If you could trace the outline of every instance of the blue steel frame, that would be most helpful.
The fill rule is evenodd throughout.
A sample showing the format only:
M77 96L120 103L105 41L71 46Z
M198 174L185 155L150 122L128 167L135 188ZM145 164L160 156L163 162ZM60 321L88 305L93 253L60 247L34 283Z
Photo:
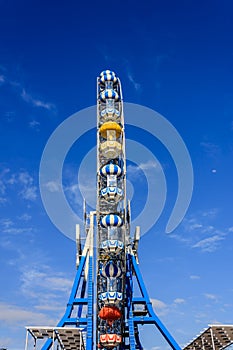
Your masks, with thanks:
M126 255L126 296L127 314L126 316L128 325L129 333L129 346L130 350L143 349L139 339L138 326L139 324L143 325L146 324L154 324L171 347L174 350L181 350L180 346L177 343L163 324L155 313L154 311L141 274L139 268L138 264L135 257L131 252ZM135 275L142 297L138 298L133 297L133 275ZM133 307L140 304L145 306L145 315L139 316L135 316Z
M166 328L155 313L150 300L136 259L133 253L126 253L126 279L125 283L126 301L126 326L128 329L128 338L129 344L122 344L121 349L138 350L143 350L139 336L138 325L150 324L154 324L171 347L174 350L181 350L180 346L179 346ZM86 350L92 350L94 342L93 325L93 302L94 298L93 293L93 257L88 248L81 258L80 262L73 285L65 313L57 325L57 327L63 327L73 325L77 327L83 327L86 332ZM146 315L135 316L134 311L134 305L144 305L146 310ZM142 296L140 297L134 297L133 282L133 276L135 276ZM48 339L42 348L42 350L49 350L52 345L52 339ZM83 280L85 265L88 264L88 276L87 281ZM77 317L71 317L74 306L78 306ZM87 313L86 317L82 317L83 306L87 306ZM80 297L76 297L79 289L81 285L81 292ZM84 298L87 286L87 297Z
M124 342L117 348L120 350L143 350L139 336L138 325L150 324L154 324L173 350L182 350L155 313L151 303L140 272L138 264L132 250L132 247L128 247L128 251L126 255L125 295L125 315L122 338ZM73 326L82 327L86 335L86 350L92 350L94 342L93 313L93 303L94 299L93 290L93 243L94 223L93 215L96 215L96 211L89 215L90 221L90 226L89 231L80 261L65 313L57 325L57 327ZM134 297L133 282L133 276L135 276L142 296L139 298ZM49 350L53 343L53 339L48 339L41 350ZM136 313L133 306L140 305L144 306L144 311L140 313ZM87 309L87 314L83 318L83 309L84 305ZM73 316L74 307L78 307L76 317ZM123 101L121 95L120 101Z
M66 310L64 315L58 323L56 327L62 327L69 326L73 325L77 327L83 327L86 332L86 350L93 350L93 286L93 257L90 253L90 249L87 249L85 255L83 254L80 260L80 263L78 267L73 285L67 306ZM40 350L49 350L52 345L53 339L48 339ZM88 278L87 282L83 280L85 265L88 264ZM71 317L72 312L75 306L78 306L77 318ZM83 306L87 305L87 313L86 317L81 317L82 313ZM82 282L81 293L81 297L77 298L77 294L81 283ZM86 287L88 283L87 298L84 298Z

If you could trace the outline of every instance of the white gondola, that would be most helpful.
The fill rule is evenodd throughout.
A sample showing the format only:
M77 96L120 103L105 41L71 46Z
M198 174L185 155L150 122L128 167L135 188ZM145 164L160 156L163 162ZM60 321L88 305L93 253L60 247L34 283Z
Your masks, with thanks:
M117 304L123 301L123 293L119 292L112 292L108 291L108 292L101 293L99 296L99 300L105 304Z
M111 253L115 253L116 255L122 252L124 248L124 245L122 241L116 240L107 240L100 243L100 248L104 250L107 254Z
M114 159L118 157L121 153L122 151L122 147L121 143L120 143L116 141L106 141L100 145L100 149L102 154L104 158L109 159Z
M105 201L113 203L114 202L116 203L120 201L123 197L123 190L119 188L115 187L107 187L103 189L102 188L100 195L101 193L101 196Z
M102 121L102 122L109 121L113 121L120 122L120 111L115 108L108 107L108 108L103 109L100 114Z

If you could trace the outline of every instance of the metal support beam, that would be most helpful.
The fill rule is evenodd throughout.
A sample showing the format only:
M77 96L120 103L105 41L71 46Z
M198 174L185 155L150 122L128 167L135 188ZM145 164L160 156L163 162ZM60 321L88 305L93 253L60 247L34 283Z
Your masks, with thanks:
M87 326L88 330L88 339L87 337L88 350L92 350L93 336L93 272L93 219L92 221L92 227L90 227L86 240L86 241L78 267L72 289L70 295L66 310L63 316L59 322L58 321L57 327L64 327L69 325L73 325L77 327L81 325L83 326ZM81 283L86 283L83 279L84 271L87 267L88 281L88 295L86 299L84 296L85 288L82 288ZM47 339L41 350L49 350L53 344L53 339ZM81 316L82 312L81 312L84 305L88 305L88 313L85 317ZM79 307L77 317L72 317L72 311L77 304ZM81 295L81 299L77 296L80 285L82 290Z
M86 346L86 350L92 350L93 344L93 292L93 245L94 225L94 218L95 212L91 212L90 215L90 225L89 236L90 234L89 241L90 246L89 255L89 259L88 280L88 292L87 323Z
M142 295L142 298L132 298L129 312L129 316L131 328L135 328L138 324L154 324L167 342L173 350L181 350L180 346L179 346L175 340L171 335L154 311L148 294L141 274L136 259L134 255L128 252L127 257L127 262L128 260L127 268L130 269L127 273L128 278L127 283L130 284L127 288L132 290L132 276L134 273L140 290ZM132 308L133 302L137 303L137 300L139 304L145 304L148 312L148 316L134 316ZM131 301L128 299L128 303ZM134 327L131 327L133 323Z
M77 249L76 260L77 271L66 309L64 315L56 326L61 328L71 326L72 330L83 325L86 338L86 350L93 350L94 344L94 326L93 322L94 306L94 261L93 252L94 230L94 219L96 215L96 240L97 244L96 255L96 273L95 280L97 284L96 297L96 322L95 326L96 338L96 348L122 350L143 350L140 340L138 326L142 324L154 324L173 350L182 350L162 323L154 311L144 284L138 265L137 253L140 236L140 226L136 227L133 244L131 242L130 230L131 216L130 203L126 197L126 163L123 100L120 80L113 71L107 70L101 73L97 80L97 184L96 188L97 198L96 210L86 214L86 205L84 200L84 219L85 231L87 235L85 245L82 250L80 226L76 224L76 245ZM39 333L38 328L34 339L48 338L41 350L48 350L60 341L55 327L52 332ZM133 283L135 275L142 297L134 297ZM75 348L84 349L82 338ZM70 342L75 338L75 333L69 330L73 335ZM71 338L67 337L65 343ZM141 310L137 309L138 304Z

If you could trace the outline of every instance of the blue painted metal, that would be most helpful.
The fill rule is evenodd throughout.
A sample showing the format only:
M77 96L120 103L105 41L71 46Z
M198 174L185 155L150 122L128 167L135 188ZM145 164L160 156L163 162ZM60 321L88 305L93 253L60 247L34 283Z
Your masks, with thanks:
M75 300L73 303L73 305L79 305L78 308L77 317L80 318L81 318L82 313L83 309L83 306L88 304L86 303L88 302L84 303L83 302L81 303L75 304ZM83 280L81 293L80 298L80 300L84 298L86 289L86 280Z
M87 320L87 325L86 344L86 350L92 350L93 344L93 259L92 255L89 259L89 266L88 285L88 301Z
M101 73L98 79L98 111L97 115L98 125L103 125L105 118L111 120L115 118L115 124L118 123L121 131L121 137L117 136L121 149L120 155L116 152L112 152L113 160L110 153L102 153L101 148L97 152L98 175L97 188L97 211L89 215L90 224L88 226L89 232L85 247L81 258L65 313L56 327L74 326L84 328L86 335L86 345L85 350L92 350L94 345L93 308L94 293L93 284L93 246L94 214L97 218L97 240L99 244L96 255L98 269L96 279L101 287L97 290L96 317L96 348L102 344L101 336L110 336L115 334L121 338L121 343L104 343L107 349L124 350L143 350L140 340L138 326L148 324L154 324L173 350L182 350L155 313L154 311L135 257L132 251L132 246L128 246L130 235L130 211L126 206L125 196L126 192L126 185L125 168L126 160L124 148L124 124L121 87L120 82L113 71L106 70ZM99 313L103 305L118 305L122 317L115 323L107 322ZM142 297L134 297L134 276L135 275ZM41 350L49 350L53 341L49 338ZM106 137L99 132L98 136L100 145ZM120 234L112 240L111 230L114 226L114 233ZM142 310L137 310L136 306L142 306ZM83 307L88 314L83 315ZM114 288L113 279L116 283ZM85 222L87 217L85 213Z
M126 282L125 286L126 290L126 297L127 313L126 317L128 322L129 340L129 344L130 350L134 350L136 349L135 336L134 328L133 311L132 307L133 307L132 301L133 291L133 287L132 272L131 265L130 256L128 253L126 256Z
M130 350L136 350L135 332L134 325L134 318L133 316L132 303L129 311L128 325L129 329L129 340Z
M70 295L66 310L63 316L59 322L58 321L57 327L73 326L80 327L87 327L87 332L89 339L91 333L91 340L86 340L88 345L87 349L90 350L92 349L93 335L93 280L92 282L93 275L93 258L89 256L88 267L88 297L84 298L86 283L87 282L82 280L84 272L84 268L88 258L88 253L85 255L81 257L79 267L78 267L73 285ZM40 350L49 350L52 345L52 339L48 339ZM88 312L87 317L81 317L81 313L83 305L88 305ZM79 305L77 317L71 317L71 315L75 305ZM81 298L77 298L77 293L80 286L81 280L83 285L82 284Z
M132 254L127 254L127 262L126 266L127 270L126 275L126 288L127 304L127 308L129 328L129 334L130 350L142 349L137 331L137 327L140 323L141 325L148 324L154 324L166 340L173 350L182 350L178 344L155 313L154 311L141 274L135 256ZM137 304L141 304L145 305L148 316L134 316L134 311L133 306ZM133 285L132 277L134 273L140 290L143 297L137 298L133 297ZM137 345L135 348L135 343Z

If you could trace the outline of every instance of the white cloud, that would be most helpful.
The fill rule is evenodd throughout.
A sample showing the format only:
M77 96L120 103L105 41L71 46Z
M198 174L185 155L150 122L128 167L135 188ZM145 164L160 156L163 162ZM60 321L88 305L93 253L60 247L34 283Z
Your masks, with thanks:
M13 111L7 111L6 113L5 111L4 118L8 123L12 123L15 119L15 114L17 114Z
M206 224L203 221L202 216L204 215L200 214L195 215L197 216L193 216L190 218L184 218L183 223L183 227L184 227L186 232L191 232L196 231L195 233L199 231L199 232L203 232L201 231L206 228Z
M132 72L131 66L129 60L124 57L121 56L120 60L125 67L126 69L126 74L129 81L137 92L139 92L141 89L142 88L140 83L137 82ZM101 50L101 54L106 62L109 63L109 61L114 61L116 58L107 52L107 47L103 46ZM98 49L99 51L99 46ZM118 60L119 62L119 57ZM117 73L116 71L115 73Z
M196 275L191 275L190 278L192 280L199 280L200 278L200 276Z
M32 176L26 171L22 171L18 173L11 173L9 169L5 169L2 173L3 174L1 179L0 180L0 191L5 194L8 189L11 189L16 188L12 186L18 186L17 191L19 196L24 199L27 200L31 201L35 201L37 197L37 187L33 184L34 180Z
M30 217L32 216L26 213L25 213L18 217L19 220L25 221L26 221L26 222L31 220L32 217Z
M40 122L36 121L37 120L33 120L29 122L29 127L33 129L39 130Z
M11 174L13 173L9 174L11 176L6 180L6 184L9 185L13 185L17 184L18 181L17 176L19 175L15 174Z
M211 209L210 209L206 211L204 211L201 213L203 217L206 217L210 219L216 218L217 214L219 213L219 209L217 208L213 208Z
M35 107L43 108L49 110L54 110L55 108L54 104L50 103L34 97L25 90L24 86L20 82L12 80L5 76L1 75L0 76L0 83L3 84L7 84L12 87L15 92L20 95L21 98L27 103Z
M0 194L4 195L6 191L6 178L7 174L11 171L10 170L9 168L7 168L3 169L0 173Z
M21 191L19 193L22 198L26 200L35 201L37 198L37 187L35 186L30 186L25 188Z
M216 301L218 300L218 296L214 295L215 294L205 293L204 295L207 299L211 300Z
M46 187L48 191L53 192L58 192L62 190L59 182L57 181L50 181L46 183L45 186Z
M203 225L202 224L194 223L189 225L189 230L192 231L194 230L203 228Z
M128 165L127 168L127 179L130 180L130 178L134 178L139 176L139 170L140 170L138 166L132 165Z
M155 161L151 160L146 161L148 162L143 162L138 164L137 166L133 165L131 165L127 166L127 172L131 174L131 173L135 173L135 171L146 170L151 170L158 169L158 165Z
M7 199L3 197L0 197L0 204L5 204L7 201Z
M45 109L50 110L54 109L54 105L51 103L45 102L39 99L35 99L33 96L26 92L26 91L23 87L20 95L24 101L30 104L35 107L40 107Z
M185 303L185 300L182 298L176 298L174 301L175 304L181 304Z
M151 299L151 300L153 307L157 308L158 309L162 309L167 308L167 305L163 302L161 300L155 299Z
M2 219L0 222L1 228L1 232L7 234L11 234L15 235L25 233L30 233L34 231L35 230L31 227L19 227L11 220L7 218L6 219Z
M204 252L211 252L215 251L218 247L218 242L224 240L225 238L224 236L220 235L214 235L214 236L203 239L196 243L191 247L196 248L202 248L200 249Z
M203 252L207 252L210 253L215 251L220 247L221 241L225 240L231 231L231 227L220 230L216 227L211 224L211 220L215 218L218 212L217 208L207 211L203 212L189 218L185 218L179 231L179 233L174 234L170 237L175 238L175 239L188 245L193 248L199 249Z
M3 232L6 228L7 229L13 226L13 221L8 218L4 218L6 219L1 219L0 223L2 226Z
M65 277L61 277L57 276L58 277L47 277L46 281L48 282L51 287L49 288L52 290L56 290L66 292L71 290L73 283L73 281Z
M0 181L0 192L1 194L5 194L6 190L6 186L4 182L1 180Z
M219 145L209 142L201 142L200 144L203 149L205 153L209 158L213 158L215 159L219 157L221 153L221 149L220 149Z
M55 311L56 313L60 312L60 313L64 312L65 308L65 304L59 303L57 303L54 299L52 303L42 304L37 304L33 307L38 310Z
M167 314L169 310L168 309L168 305L166 305L163 301L156 299L150 299L153 307L157 315L158 314L160 316L166 315Z
M21 292L28 298L40 300L40 305L44 305L48 304L50 298L58 301L59 297L62 298L67 297L71 289L74 280L68 278L61 273L60 272L52 271L50 267L46 265L40 265L31 267L25 266L21 266L20 270L21 274L20 281L21 279Z
M83 207L83 201L85 197L85 199L87 204L94 208L96 207L96 187L95 178L93 177L89 177L86 173L86 178L83 177L79 179L79 184L72 184L68 186L65 187L65 192L71 204L75 206L78 210Z
M147 162L143 162L136 165L131 165L131 164L127 166L127 174L129 182L131 180L137 179L135 180L139 181L137 180L143 180L145 176L148 178L150 178L150 183L153 183L151 182L156 181L156 172L162 171L161 170L161 169L156 162L152 160L148 160Z
M33 179L28 172L24 171L25 172L21 172L18 174L18 178L19 182L25 185L29 185L32 184L33 180Z
M76 204L79 204L83 202L83 198L85 198L87 203L91 205L94 209L96 206L96 187L95 180L90 179L92 180L88 181L85 182L87 183L80 183L79 187L81 194L81 196L79 196L78 195Z
M73 184L65 187L65 191L71 192L69 193L73 195L77 194L78 191L79 193L79 188L80 188L78 184ZM88 184L87 186L83 184L82 183L82 187L85 191L86 187L88 190Z
M0 337L0 343L1 345L4 344L4 346L2 346L3 349L11 346L12 342L12 338Z
M136 91L140 91L141 89L141 84L140 84L137 82L136 81L131 72L127 71L127 76L129 80L132 84L134 88Z
M150 159L149 161L142 163L138 165L140 169L145 170L147 170L158 169L158 165L155 161L151 160Z
M24 324L24 325L28 324L45 325L51 325L55 324L56 320L52 319L49 318L48 315L40 312L36 312L31 310L11 304L0 302L0 322L4 322L2 323L7 324L10 326L17 326L20 324Z
M30 228L21 228L11 227L13 228L5 229L2 231L5 233L12 234L16 234L29 233L33 231L33 228L29 227Z
M33 179L31 175L26 171L22 171L16 175L14 173L13 176L10 178L12 179L11 184L13 184L17 183L23 187L18 193L19 194L21 198L26 199L24 200L35 201L37 198L37 187L33 185L34 180Z

